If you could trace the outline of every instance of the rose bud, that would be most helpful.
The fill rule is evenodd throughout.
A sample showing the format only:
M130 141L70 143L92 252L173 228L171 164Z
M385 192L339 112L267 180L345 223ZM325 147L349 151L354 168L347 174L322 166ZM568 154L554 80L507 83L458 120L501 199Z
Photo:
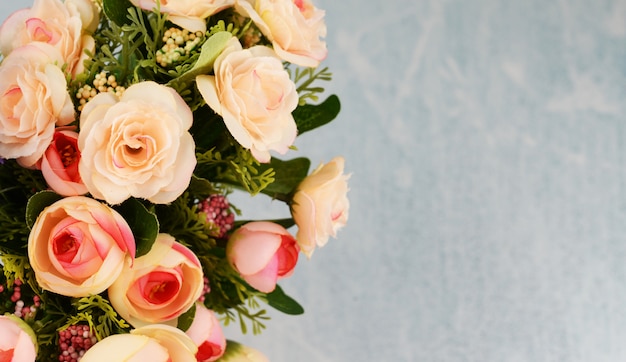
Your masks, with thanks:
M192 339L198 348L196 358L198 362L211 362L216 360L223 355L226 347L226 341L219 322L214 312L208 309L201 303L196 303L195 315L192 324L185 333Z
M35 361L37 353L36 337L34 332L29 325L19 318L12 315L4 315L0 317L0 361L11 361L30 362Z
M80 158L80 152L77 145L78 133L68 130L57 130L53 137L52 143L47 148L41 160L40 168L45 179L49 187L57 193L64 196L73 196L82 195L87 193L87 188L83 183L78 170L78 165Z
M242 226L233 233L228 241L226 253L228 261L240 274L243 279L254 288L268 294L274 290L278 279L286 277L292 274L298 259L299 248L293 236L283 227L275 223L259 221L257 222L250 222Z

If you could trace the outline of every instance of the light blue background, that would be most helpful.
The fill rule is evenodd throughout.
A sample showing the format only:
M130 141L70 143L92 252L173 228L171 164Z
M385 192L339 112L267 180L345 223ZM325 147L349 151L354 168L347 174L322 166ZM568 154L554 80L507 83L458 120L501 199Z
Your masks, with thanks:
M327 11L329 57L325 63L336 75L328 90L341 96L344 111L333 124L300 138L293 156L308 155L316 164L338 155L345 156L350 179L351 216L348 227L310 260L302 259L293 277L282 285L305 306L307 313L299 317L275 316L262 336L243 338L277 362L408 361L626 361L626 127L626 0L560 0L556 1L454 0L318 0L316 4ZM243 208L247 216L264 215L268 207L279 215L284 209L259 197ZM0 13L30 5L30 1L1 1ZM227 329L228 336L238 338L235 329Z

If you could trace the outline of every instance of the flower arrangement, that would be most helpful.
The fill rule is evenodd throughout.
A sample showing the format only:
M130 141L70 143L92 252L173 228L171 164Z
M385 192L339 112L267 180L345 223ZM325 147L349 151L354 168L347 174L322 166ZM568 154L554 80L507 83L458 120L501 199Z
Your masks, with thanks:
M295 152L295 137L331 122L339 112L339 100L334 94L320 101L321 83L332 79L328 69L318 66L326 56L324 12L305 0L34 0L32 7L14 12L0 27L0 351L1 361L109 361L120 360L173 361L266 361L262 353L225 338L220 326L238 322L245 334L250 327L255 334L265 328L266 306L294 316L303 313L303 308L277 285L278 280L292 275L301 252L308 258L347 222L349 205L343 158L337 157L311 171L307 157L283 158ZM235 190L264 195L285 204L292 216L281 220L239 220L240 211L227 198Z

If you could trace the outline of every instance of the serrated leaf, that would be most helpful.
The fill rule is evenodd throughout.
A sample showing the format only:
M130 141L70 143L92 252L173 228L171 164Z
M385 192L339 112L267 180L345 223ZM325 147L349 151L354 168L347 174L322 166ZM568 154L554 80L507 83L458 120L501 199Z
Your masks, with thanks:
M128 0L103 0L103 10L108 19L112 21L119 26L122 26L130 22L127 17L128 13L128 8L133 7L132 3Z
M310 159L302 157L286 161L284 161L274 158L271 159L270 163L262 164L259 168L260 173L271 167L275 172L275 181L270 184L260 192L273 197L280 195L288 195L293 192L304 178L308 175L308 171L310 167Z
M26 210L26 222L29 229L31 229L40 213L47 207L63 198L62 196L54 192L50 191L42 191L37 193L30 197L27 203Z
M234 36L229 32L222 31L214 34L207 39L202 46L199 58L192 68L179 77L172 80L168 83L189 83L195 80L195 77L199 75L209 74L213 69L213 65L216 59L221 53L225 47L227 42Z
M148 210L140 201L134 198L130 198L120 205L115 207L115 210L119 212L129 225L134 235L136 246L136 257L142 256L149 252L157 237L159 230L159 223L156 215Z
M177 326L177 328L183 331L187 331L190 327L195 317L196 311L196 305L194 304L184 313L178 317Z
M274 291L266 295L266 300L268 305L279 311L289 315L300 315L304 313L304 308L296 301L285 293L279 285L277 285Z
M339 98L335 95L331 95L323 102L317 105L306 104L302 106L298 106L292 113L297 125L299 135L324 125L336 118L340 111L340 103Z

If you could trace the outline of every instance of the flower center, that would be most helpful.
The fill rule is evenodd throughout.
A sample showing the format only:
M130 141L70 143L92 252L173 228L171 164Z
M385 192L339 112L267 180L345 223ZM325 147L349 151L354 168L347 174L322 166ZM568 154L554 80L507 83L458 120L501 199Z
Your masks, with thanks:
M145 283L142 294L146 301L153 304L161 304L166 303L175 298L180 289L180 284L178 279L173 275L171 273L155 271L143 277L140 282Z
M30 36L33 41L37 41L46 43L50 43L53 38L53 34L46 28L46 24L41 19L37 18L31 18L26 21L27 30L30 34Z
M54 253L59 261L66 262L70 262L74 257L78 251L80 243L73 234L68 232L64 232L60 235L54 239L53 249Z

